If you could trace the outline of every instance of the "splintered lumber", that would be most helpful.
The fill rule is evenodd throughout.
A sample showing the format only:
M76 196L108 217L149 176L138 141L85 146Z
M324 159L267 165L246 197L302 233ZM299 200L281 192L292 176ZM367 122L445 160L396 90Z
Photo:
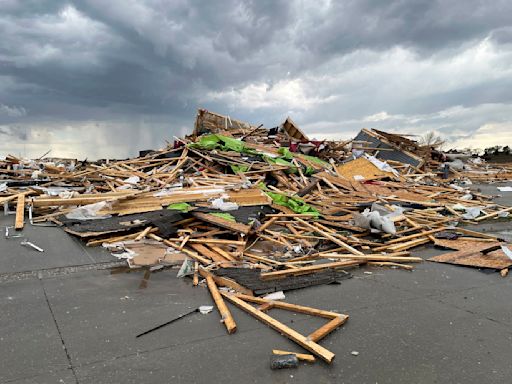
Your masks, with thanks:
M223 249L217 246L211 245L210 247L211 249L219 254L226 259L231 261L235 261L236 259L234 256L227 252Z
M20 194L17 199L16 213L15 222L15 230L19 230L23 229L24 225L24 220L25 200L25 196L24 194Z
M209 214L200 212L192 212L192 215L197 218L204 221L232 231L241 233L248 234L251 228L251 226L226 219Z
M214 280L217 285L227 287L232 289L246 296L251 297L255 294L249 289L241 285L235 281L226 277L218 276L209 272L202 267L199 268L199 273L202 277L206 278L207 276L211 276Z
M348 316L339 315L331 320L327 323L310 334L308 335L308 339L312 341L317 342L322 339L334 330L339 327L343 324L348 320Z
M321 254L321 258L334 258L353 259L357 260L378 261L401 262L421 262L424 260L419 257L403 257L397 256L375 255L365 255L363 256L359 255L343 254L331 253Z
M395 251L400 251L411 248L430 242L430 240L427 236L427 238L422 238L411 240L407 242L402 243L394 244L390 246L384 247L384 249ZM381 250L380 246L379 248L375 248L375 250Z
M291 354L295 355L298 359L299 360L310 362L315 362L316 360L314 356L310 354L291 352L280 350L275 349L271 352L275 355L287 355Z
M195 260L196 260L200 262L204 265L208 265L212 262L196 253L185 248L184 249L183 247L182 252L186 254ZM173 249L178 249L179 245L179 244L174 243L166 239L164 239L152 233L151 233L147 236L157 241L162 242L170 247L175 248Z
M456 227L458 228L451 229L455 232L458 232L463 233L477 237L488 239L498 240L498 237L489 234L483 233L482 233L466 229L467 228L462 228Z
M348 319L348 315L336 313L337 312L328 311L306 306L299 305L285 302L286 301L274 301L266 299L259 297L252 297L241 294L236 294L236 297L249 302L260 304L271 304L271 308L277 308L305 314L310 315L331 319L341 316L346 320Z
M257 232L262 232L275 222L275 221L279 219L279 216L275 216L273 217L272 217L257 229Z
M351 253L357 255L364 255L362 252L355 249L349 245L339 239L335 237L323 230L297 217L294 219L316 232L335 243L336 244L342 247Z
M484 220L494 217L495 217L503 213L510 212L512 211L512 207L507 207L509 208L502 209L498 211L492 212L494 213L487 214L483 216L477 218L474 220L478 222Z
M285 270L263 273L260 276L260 278L265 280L270 279L282 278L291 275L296 275L314 273L321 270L327 269L349 267L358 266L365 263L367 260L353 261L344 261L328 263L314 265L305 267L301 267L293 269Z
M228 334L233 334L236 330L236 324L219 291L211 275L206 276L206 281L210 292L214 300L218 310L221 316L221 322L223 322L227 330Z
M188 243L209 244L217 244L226 245L237 246L241 246L245 245L245 241L240 241L230 240L209 238L207 239L192 239L192 238L188 240ZM181 242L183 240L181 239L169 239L169 241L177 242Z
M256 308L234 295L232 295L222 292L221 294L229 301L238 307L269 326L273 328L280 333L328 363L331 363L335 356L335 354L316 343L284 324L273 318L264 312Z
M485 241L480 243L457 240L447 240L439 243L447 247L458 249L458 251L446 253L429 258L428 260L438 262L469 266L482 268L503 269L512 266L512 261L501 248L502 243L491 244ZM453 242L453 246L448 243Z
M194 261L194 267L193 282L193 286L197 286L199 283L199 273L198 275L199 267L199 263L196 261Z
M372 261L367 263L368 265L372 265L376 266L385 267L385 266L394 267L407 270L413 270L414 268L413 266L409 265L392 262L380 262Z
M424 236L439 232L444 231L448 228L445 227L440 227L442 228L431 229L433 230L424 231L416 234L400 237L389 241L385 244L391 245L392 244L405 242L407 240L416 239L414 238L424 237Z
M102 201L118 200L123 197L123 201L117 201L117 204L110 210L106 209L103 211L113 213L125 210L166 205L183 202L194 202L203 201L224 195L228 196L229 201L236 203L240 206L268 205L271 199L258 189L249 189L241 191L227 191L222 187L202 187L200 188L192 187L190 188L185 188L170 192L166 195L161 197L156 197L149 193L131 192L116 192L104 193L93 195L83 195L67 199L59 198L37 197L32 199L32 203L34 207L81 205L91 204Z
M207 257L214 261L215 262L223 262L227 261L227 260L216 252L213 251L209 249L205 246L201 244L190 244L190 247L203 256Z
M91 204L103 201L107 201L116 199L122 197L126 197L134 194L134 192L108 192L110 193L92 194L84 194L77 197L68 198L52 197L47 197L43 196L39 197L35 197L31 199L32 205L35 207L62 206L67 206L84 205Z
M139 241L146 237L151 231L153 228L150 226L149 226L140 233L135 238L134 240L137 241Z

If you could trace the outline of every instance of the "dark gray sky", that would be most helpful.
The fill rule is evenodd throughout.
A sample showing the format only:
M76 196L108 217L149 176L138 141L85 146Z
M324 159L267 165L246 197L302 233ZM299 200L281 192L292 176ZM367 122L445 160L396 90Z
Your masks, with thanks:
M322 0L276 1L257 0L251 1L167 1L94 0L72 1L0 0L0 155L11 153L35 157L52 148L52 155L95 158L132 156L140 149L163 147L164 141L191 131L197 107L202 107L268 127L278 125L288 114L313 138L350 138L363 126L418 135L434 129L455 146L481 148L496 144L512 144L512 1L434 0L384 1L377 0L331 1Z

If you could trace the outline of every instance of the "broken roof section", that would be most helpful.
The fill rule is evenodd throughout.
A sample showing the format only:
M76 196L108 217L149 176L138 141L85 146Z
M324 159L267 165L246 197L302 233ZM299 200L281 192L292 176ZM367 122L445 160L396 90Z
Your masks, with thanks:
M416 151L420 149L420 146L415 142L401 135L391 134L373 129L371 130L363 128L354 139L354 143L361 144L357 149L370 149L375 151L374 156L382 160L389 160L409 164L418 168L424 164L425 159L409 151Z
M234 119L227 115L223 115L209 111L205 109L199 109L196 118L193 134L194 136L198 136L204 133L213 133L217 134L220 133L229 137L229 132L232 131L232 133L248 131L257 127L252 127L249 123Z
M234 119L227 115L223 115L203 109L199 109L196 118L193 134L194 138L206 133L220 134L225 136L246 139L246 141L260 141L256 139L264 137L271 139L275 136L282 135L278 139L300 142L305 142L310 141L306 135L289 116L279 127L268 129L263 127L263 123L257 126L240 120Z
M309 139L303 131L299 129L299 128L293 121L290 117L287 117L283 124L281 126L282 130L291 138L289 139L293 139L297 141L309 141Z

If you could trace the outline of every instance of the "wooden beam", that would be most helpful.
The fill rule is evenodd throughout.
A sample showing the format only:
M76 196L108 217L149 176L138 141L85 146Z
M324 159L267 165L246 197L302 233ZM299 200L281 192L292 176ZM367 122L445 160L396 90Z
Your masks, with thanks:
M223 322L227 330L228 334L233 334L236 330L236 324L220 293L216 285L212 276L206 276L206 279L209 290L214 300L218 310L221 316L221 322Z
M200 267L199 270L199 274L205 278L210 275L218 286L224 286L232 289L246 296L251 297L255 294L249 289L241 285L235 281L225 277L217 276Z
M253 297L241 294L236 294L237 297L245 301L251 302L259 304L271 304L272 308L276 308L302 313L309 315L321 317L329 319L333 319L341 315L340 314L335 312L323 310L311 307L303 306L282 301L274 301L266 299L259 297ZM342 315L348 317L347 315Z
M284 351L282 350L277 350L275 349L271 352L275 355L287 355L292 354L296 356L298 360L310 362L315 362L316 360L314 356L313 355L300 353Z
M367 261L363 260L357 261L350 260L348 261L344 261L328 263L321 264L304 267L301 267L293 269L270 272L260 274L260 278L264 280L271 279L280 278L285 277L289 275L296 275L314 273L321 270L325 269L336 268L349 267L358 266L365 263Z
M425 231L415 234L396 238L387 242L386 241L386 245L390 245L392 244L405 242L407 240L423 237L427 235L447 230L446 229L446 227L440 227L442 228L438 228L427 231ZM418 228L416 229L421 230L419 226Z
M335 356L335 354L316 343L294 330L263 312L255 308L250 304L233 295L222 292L221 294L229 301L238 307L269 326L296 343L328 363L331 363Z
M403 262L421 262L424 260L419 257L403 257L397 256L375 255L363 255L365 256L346 254L340 254L332 253L331 255L330 253L319 255L323 258L332 258L353 259L357 260L378 261Z
M363 255L365 254L355 249L349 245L345 243L339 239L309 223L297 217L295 217L295 221L296 220L314 231L320 234L326 238L330 240L336 244L342 247L351 253L357 255Z
M475 219L476 222L480 221L494 217L499 215L500 214L512 211L512 207L507 207L509 208L502 209L498 211L482 216Z
M25 201L25 194L20 194L17 199L16 215L15 222L15 229L18 230L22 230L24 226L24 221Z
M339 315L321 327L316 330L307 337L311 340L317 342L342 325L348 320L348 316L344 315Z

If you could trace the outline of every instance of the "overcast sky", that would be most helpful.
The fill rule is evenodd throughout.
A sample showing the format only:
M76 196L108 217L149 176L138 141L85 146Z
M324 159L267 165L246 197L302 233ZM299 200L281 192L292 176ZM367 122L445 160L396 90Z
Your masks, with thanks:
M364 126L416 135L435 129L454 146L480 148L497 144L512 144L512 1L435 0L273 1L177 1L86 0L74 1L0 0L0 156L9 153L37 157L52 148L52 155L89 158L134 156L141 149L164 147L166 141L192 130L196 109L200 107L269 127L278 125L289 115L312 138L351 138Z

